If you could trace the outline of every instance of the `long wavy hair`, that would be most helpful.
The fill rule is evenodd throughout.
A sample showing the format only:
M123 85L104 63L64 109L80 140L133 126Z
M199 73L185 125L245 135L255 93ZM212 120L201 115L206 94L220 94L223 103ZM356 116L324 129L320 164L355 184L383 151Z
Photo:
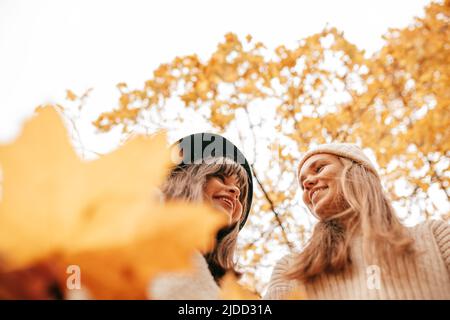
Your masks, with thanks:
M194 202L204 202L204 189L209 178L214 177L237 175L240 192L240 200L243 210L242 219L247 209L247 198L249 190L248 179L248 175L244 168L240 165L227 158L220 157L216 158L210 158L199 164L196 163L190 164L172 171L161 188L165 200L184 200ZM238 275L235 269L234 255L237 244L237 238L239 231L239 227L241 220L219 230L216 236L216 241L212 251L204 254L213 277L217 283L228 270Z
M352 238L357 234L362 235L364 255L367 260L376 259L381 264L390 257L401 255L413 256L415 252L413 239L397 217L390 201L385 194L378 176L363 166L346 158L338 157L344 167L342 175L335 178L340 180L340 189L335 201L344 201L346 207L342 212L338 212L330 217L319 221L316 225L310 240L302 252L298 255L294 264L285 276L289 279L295 279L303 281L312 281L322 273L336 273L351 268L352 263L350 245Z

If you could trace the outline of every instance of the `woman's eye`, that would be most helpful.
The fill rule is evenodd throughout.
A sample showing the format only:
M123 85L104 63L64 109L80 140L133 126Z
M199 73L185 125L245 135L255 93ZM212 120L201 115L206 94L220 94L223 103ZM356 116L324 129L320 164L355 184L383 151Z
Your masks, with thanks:
M324 165L321 165L317 167L316 171L318 174L321 170L322 172L322 170L324 167Z
M223 182L225 181L225 176L223 175L216 175L216 179L217 178Z

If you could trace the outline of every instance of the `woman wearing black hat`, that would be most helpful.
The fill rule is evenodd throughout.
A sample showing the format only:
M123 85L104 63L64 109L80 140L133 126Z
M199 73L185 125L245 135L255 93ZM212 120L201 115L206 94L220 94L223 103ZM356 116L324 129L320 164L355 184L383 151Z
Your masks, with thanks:
M251 207L253 189L251 169L243 154L228 140L218 135L205 133L200 133L185 137L178 142L183 160L172 171L162 187L162 191L165 200L184 200L196 202L205 202L226 213L229 218L229 224L218 232L215 246L211 252L194 255L195 272L191 274L165 274L152 281L149 291L150 298L157 299L219 299L218 283L227 271L236 273L234 258L238 234L244 225Z

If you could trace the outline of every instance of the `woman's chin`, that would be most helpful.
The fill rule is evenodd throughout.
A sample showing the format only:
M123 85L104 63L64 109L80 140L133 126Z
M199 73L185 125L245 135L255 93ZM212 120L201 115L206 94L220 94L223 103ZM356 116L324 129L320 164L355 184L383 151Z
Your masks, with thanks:
M232 217L231 219L232 215L231 213L230 213L228 208L226 208L220 204L214 203L214 208L215 208L219 211L224 213L228 219L228 222L231 223Z
M322 199L313 207L313 211L316 216L321 219L327 218L330 214L326 207L326 202L323 202L324 199Z
M337 214L339 212L334 209L330 208L325 205L321 206L317 206L317 207L314 212L316 216L322 220L325 219L329 218Z

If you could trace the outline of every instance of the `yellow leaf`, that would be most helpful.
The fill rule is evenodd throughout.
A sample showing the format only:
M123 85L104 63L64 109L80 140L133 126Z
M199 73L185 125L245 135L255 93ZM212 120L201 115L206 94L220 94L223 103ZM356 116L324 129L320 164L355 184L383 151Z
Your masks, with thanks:
M90 250L86 250L64 256L63 260L68 265L79 265L82 271L83 282L88 284L89 291L98 299L145 299L149 280L161 272L183 270L190 268L193 248L197 248L204 252L212 248L214 236L217 229L225 223L225 217L216 212L201 206L182 203L155 207L153 212L149 213L149 220L135 238L131 237L128 243L118 245L111 241L112 245Z
M307 298L306 294L299 291L294 291L290 293L282 300L306 300Z
M215 233L227 221L224 216L210 209L196 205L180 204L162 205L151 193L163 181L170 165L170 154L164 134L151 137L138 136L111 153L89 162L80 160L73 150L62 122L57 113L52 107L39 108L36 116L25 124L22 134L16 141L8 145L0 145L0 164L3 176L3 197L0 203L0 255L9 269L24 267L49 256L57 256L66 263L80 265L83 282L96 298L144 298L146 286L151 277L158 272L188 267L192 253L196 250L207 250L212 248Z
M261 298L254 293L246 289L239 285L237 281L236 276L228 272L224 277L221 282L221 289L220 298L226 300L258 300Z
M75 101L78 98L77 95L70 90L66 90L66 99L71 101Z

